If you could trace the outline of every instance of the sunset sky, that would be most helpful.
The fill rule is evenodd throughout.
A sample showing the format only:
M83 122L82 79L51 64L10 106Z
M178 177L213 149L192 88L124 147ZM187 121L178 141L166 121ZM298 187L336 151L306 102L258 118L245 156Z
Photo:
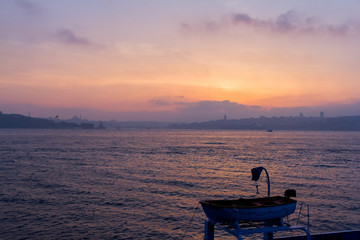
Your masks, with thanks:
M325 0L139 0L0 0L0 112L26 114L30 111L34 117L59 116L67 118L74 114L82 114L90 119L143 120L184 120L209 120L227 114L233 118L248 117L268 113L282 115L309 110L308 116L320 110L331 115L360 115L360 2L356 0L333 1Z

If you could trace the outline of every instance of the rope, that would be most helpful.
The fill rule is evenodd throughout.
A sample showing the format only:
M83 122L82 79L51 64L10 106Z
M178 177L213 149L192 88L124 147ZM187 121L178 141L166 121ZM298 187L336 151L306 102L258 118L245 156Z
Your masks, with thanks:
M261 195L259 196L266 197L264 195L259 192L259 186L256 182L255 188L256 186L256 195Z
M193 220L195 216L197 210L199 206L200 202L199 201L196 207L192 217L183 235L181 239L183 240L191 224L191 223Z

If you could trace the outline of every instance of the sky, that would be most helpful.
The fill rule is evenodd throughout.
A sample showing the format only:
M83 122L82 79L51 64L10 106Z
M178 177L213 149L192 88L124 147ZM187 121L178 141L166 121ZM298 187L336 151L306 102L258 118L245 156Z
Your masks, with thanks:
M326 116L360 115L360 2L356 0L334 1L330 0L152 0L0 0L0 112L30 114L35 117L54 117L67 118L78 115L94 120L111 120L202 121L220 119L227 113L228 119L267 116L281 116L298 115L302 111L305 116L317 115L323 110Z

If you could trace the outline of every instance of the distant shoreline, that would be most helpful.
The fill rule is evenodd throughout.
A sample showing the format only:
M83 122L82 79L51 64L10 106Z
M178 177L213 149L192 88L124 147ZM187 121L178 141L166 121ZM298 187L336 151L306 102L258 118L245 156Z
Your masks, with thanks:
M58 121L46 119L38 118L27 117L19 114L4 114L0 111L0 128L15 129L78 129L95 129L94 125L91 123L82 123L80 124L63 121Z
M320 117L274 117L270 118L266 117L255 118L226 120L227 119L203 122L197 122L186 124L175 124L171 125L172 128L183 129L206 129L239 130L261 130L270 132L278 130L288 130L311 131L360 131L360 116L345 116L341 117L334 117L330 118Z
M326 118L324 117L274 117L270 118L266 117L241 119L223 119L200 122L184 123L145 121L92 121L75 117L71 119L67 120L35 118L25 116L18 114L5 114L0 111L0 128L36 129L122 129L126 128L143 129L168 129L221 130L258 130L272 132L270 131L285 130L312 131L360 131L360 116L347 116Z

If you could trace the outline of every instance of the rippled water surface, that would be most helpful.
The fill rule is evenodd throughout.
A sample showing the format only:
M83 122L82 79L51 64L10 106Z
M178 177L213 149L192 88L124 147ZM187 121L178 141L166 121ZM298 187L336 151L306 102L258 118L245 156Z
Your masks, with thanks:
M181 239L193 215L195 215L183 239L202 239L203 235L205 215L197 205L200 199L228 199L256 195L255 185L250 179L250 168L263 165L270 173L272 195L282 195L285 189L292 188L297 189L297 200L310 204L311 220L311 231L315 233L360 228L360 132L295 132L217 131L149 130L0 130L0 239ZM259 184L260 194L267 195L265 178L261 177ZM216 232L216 237L223 239L234 239L221 232Z

